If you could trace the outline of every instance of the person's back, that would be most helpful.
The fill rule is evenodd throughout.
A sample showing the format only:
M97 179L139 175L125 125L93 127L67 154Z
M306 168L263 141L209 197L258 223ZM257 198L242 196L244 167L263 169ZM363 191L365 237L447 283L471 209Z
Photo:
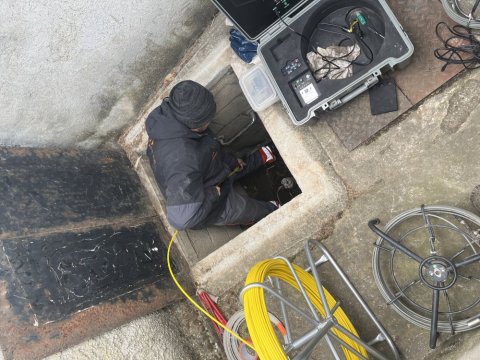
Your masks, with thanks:
M245 216L239 218L231 215L248 213L247 203L254 206L250 206L252 220L257 220L275 209L270 204L250 199L244 204L244 199L232 194L231 184L232 180L228 176L237 164L235 157L225 151L207 128L216 108L212 94L202 86L192 81L178 83L173 89L169 97L147 117L146 128L150 139L147 153L159 186L167 201L167 217L171 225L178 229L200 228L213 224L229 223L237 219L242 221ZM254 207L260 205L260 211ZM262 161L257 159L257 163Z

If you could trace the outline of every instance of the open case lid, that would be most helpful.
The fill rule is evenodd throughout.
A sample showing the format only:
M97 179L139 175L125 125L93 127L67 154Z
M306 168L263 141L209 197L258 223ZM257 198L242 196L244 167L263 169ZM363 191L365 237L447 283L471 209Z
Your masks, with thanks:
M280 17L284 17L294 10L300 5L305 4L311 0L212 0L215 5L234 23L237 28L241 31L251 40L257 40L271 27L278 22L281 22Z

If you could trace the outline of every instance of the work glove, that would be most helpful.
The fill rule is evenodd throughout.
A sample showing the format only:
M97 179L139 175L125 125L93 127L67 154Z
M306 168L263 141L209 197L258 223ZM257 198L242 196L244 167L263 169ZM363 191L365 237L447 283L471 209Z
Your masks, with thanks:
M256 57L258 44L256 42L252 42L248 40L241 34L239 30L232 28L230 31L230 38L231 46L234 51L243 61L247 63L251 63L255 55Z

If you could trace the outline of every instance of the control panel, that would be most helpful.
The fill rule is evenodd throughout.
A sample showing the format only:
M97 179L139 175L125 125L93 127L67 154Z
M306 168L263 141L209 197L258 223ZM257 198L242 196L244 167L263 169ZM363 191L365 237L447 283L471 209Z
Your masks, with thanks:
M288 76L292 74L301 68L302 68L302 63L299 58L296 58L292 60L288 60L286 64L281 70L281 71L284 76Z
M303 106L307 105L313 102L318 99L321 95L314 78L310 73L311 72L307 72L302 75L294 80L290 83L296 94L299 100Z

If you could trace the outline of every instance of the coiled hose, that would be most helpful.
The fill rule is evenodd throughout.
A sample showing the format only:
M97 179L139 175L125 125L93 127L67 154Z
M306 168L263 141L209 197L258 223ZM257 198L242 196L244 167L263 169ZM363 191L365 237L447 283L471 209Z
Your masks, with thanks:
M443 6L445 11L450 18L457 23L466 27L473 29L480 29L480 18L474 16L477 10L478 10L480 1L476 1L473 8L469 14L465 13L460 7L457 0L441 0Z
M245 316L249 332L257 353L261 360L289 360L277 336L270 320L263 289L254 287L245 292L243 296ZM283 260L277 259L270 259L257 263L250 271L246 280L246 285L254 283L263 283L268 276L280 279L287 283L299 291L299 287L287 264ZM326 315L317 289L315 280L312 275L308 273L297 265L293 266L308 296L316 308L323 317ZM339 324L354 335L358 337L358 333L345 313L341 308L338 308L334 315ZM365 349L357 343L339 331L333 328L334 334L367 358L367 353ZM336 302L335 300L325 288L324 290L329 308L332 309ZM346 360L352 360L359 358L347 349L342 347Z

